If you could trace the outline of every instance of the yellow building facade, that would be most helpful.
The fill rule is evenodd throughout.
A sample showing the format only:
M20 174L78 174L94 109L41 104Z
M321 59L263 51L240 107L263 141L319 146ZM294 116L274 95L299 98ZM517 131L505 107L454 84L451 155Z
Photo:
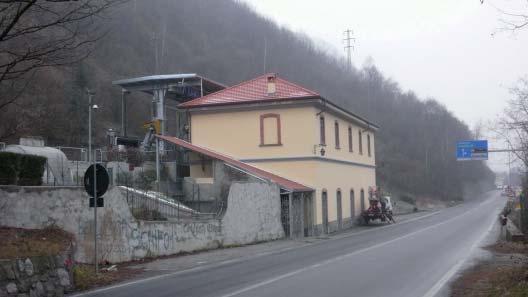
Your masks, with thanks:
M256 79L180 105L189 110L190 118L190 142L213 150L254 166L297 182L315 190L307 207L311 208L312 222L318 232L330 232L349 226L353 221L368 204L369 189L376 187L375 134L378 126L332 103L314 92L273 76L267 75Z

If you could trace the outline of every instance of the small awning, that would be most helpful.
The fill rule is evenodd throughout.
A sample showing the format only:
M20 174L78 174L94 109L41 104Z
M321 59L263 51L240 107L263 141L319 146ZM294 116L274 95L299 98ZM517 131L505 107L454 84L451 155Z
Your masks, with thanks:
M294 192L312 192L314 189L264 170L258 168L225 155L200 146L194 145L188 142L178 138L169 136L156 135L158 138L193 151L214 159L220 160L243 171L269 181L277 184L283 189Z

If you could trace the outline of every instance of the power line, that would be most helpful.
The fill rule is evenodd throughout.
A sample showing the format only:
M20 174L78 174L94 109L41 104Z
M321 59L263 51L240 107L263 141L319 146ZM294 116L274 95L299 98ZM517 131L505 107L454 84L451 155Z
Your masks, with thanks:
M352 38L353 32L353 30L348 29L344 31L345 37L343 40L344 40L345 44L344 48L347 54L347 67L350 71L352 65L351 56L351 50L353 50L355 41L356 40L353 36Z

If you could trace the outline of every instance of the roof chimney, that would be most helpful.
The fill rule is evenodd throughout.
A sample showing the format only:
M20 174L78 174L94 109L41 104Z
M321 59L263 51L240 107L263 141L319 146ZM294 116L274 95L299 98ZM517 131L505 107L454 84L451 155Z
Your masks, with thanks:
M268 96L275 95L276 91L276 74L269 74L267 77L267 94Z

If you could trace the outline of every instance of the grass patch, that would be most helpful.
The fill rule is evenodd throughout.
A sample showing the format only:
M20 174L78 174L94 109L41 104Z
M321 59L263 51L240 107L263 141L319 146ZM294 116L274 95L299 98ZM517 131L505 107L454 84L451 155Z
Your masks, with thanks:
M74 283L76 288L80 290L85 290L91 287L92 285L93 284L97 282L97 276L95 273L93 266L83 265L76 265L73 269L73 277Z
M67 232L57 227L49 227L42 229L27 229L4 227L0 227L0 255L0 259L7 259L54 255L64 251L69 247L73 239L73 236Z

